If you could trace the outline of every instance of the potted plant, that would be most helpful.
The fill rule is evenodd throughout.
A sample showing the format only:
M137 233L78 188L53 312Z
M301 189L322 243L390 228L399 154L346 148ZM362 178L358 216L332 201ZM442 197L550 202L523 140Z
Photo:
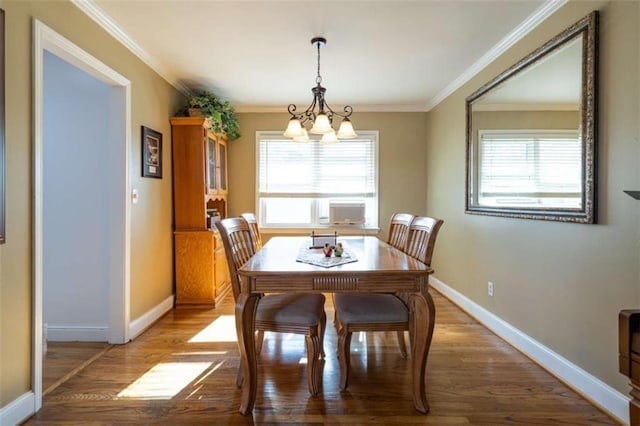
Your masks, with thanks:
M190 97L186 106L180 111L179 115L190 116L202 116L207 118L210 124L209 129L214 132L219 133L225 133L230 140L235 140L240 136L238 119L234 109L229 102L221 99L211 92L203 91Z

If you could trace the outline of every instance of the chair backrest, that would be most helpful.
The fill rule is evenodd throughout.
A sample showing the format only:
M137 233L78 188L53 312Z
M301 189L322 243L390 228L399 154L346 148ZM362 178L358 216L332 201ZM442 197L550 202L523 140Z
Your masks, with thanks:
M252 240L250 228L246 220L240 216L236 218L229 218L214 222L220 234L224 247L230 274L234 300L237 300L241 290L238 270L255 254L254 245Z
M262 248L262 242L260 232L256 218L254 214L248 212L240 215L245 219L249 225L252 238L254 245L254 249L256 252Z
M401 250L405 250L408 235L409 227L414 217L413 215L405 213L394 213L391 218L389 228L387 243Z
M430 266L436 239L439 231L443 223L443 220L429 217L415 217L409 227L407 244L405 252L423 263Z

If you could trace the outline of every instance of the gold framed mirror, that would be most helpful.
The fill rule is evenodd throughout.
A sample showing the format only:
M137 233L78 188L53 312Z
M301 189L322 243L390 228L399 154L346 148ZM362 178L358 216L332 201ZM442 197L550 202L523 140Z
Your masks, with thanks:
M558 35L480 88L466 99L466 190L465 213L596 224L597 102L598 13L594 11Z

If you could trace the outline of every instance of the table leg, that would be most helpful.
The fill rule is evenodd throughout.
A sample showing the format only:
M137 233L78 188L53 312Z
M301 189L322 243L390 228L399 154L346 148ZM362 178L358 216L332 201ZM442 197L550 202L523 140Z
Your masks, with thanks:
M236 313L235 313L238 342L244 379L243 382L240 407L240 413L246 415L251 414L255 403L257 387L257 362L255 340L255 317L257 305L259 298L259 294L251 294L241 293L238 298L236 305Z
M418 293L413 296L412 329L410 336L412 339L412 356L413 390L414 406L419 411L426 414L430 410L426 397L425 374L426 364L432 338L435 321L435 305L429 293L424 294Z

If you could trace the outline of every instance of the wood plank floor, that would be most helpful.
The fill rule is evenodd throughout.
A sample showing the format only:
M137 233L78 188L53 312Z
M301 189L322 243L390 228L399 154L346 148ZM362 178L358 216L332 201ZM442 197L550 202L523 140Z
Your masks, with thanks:
M85 367L107 350L111 345L105 342L48 342L48 349L46 354L43 359L43 391L45 395L70 378L77 372Z
M438 293L433 292L437 313L435 332L427 367L427 395L431 410L426 416L415 411L410 391L411 377L408 361L400 357L394 333L373 333L354 335L352 343L352 372L348 392L339 392L339 367L336 356L336 334L331 322L333 311L329 297L327 301L328 326L325 340L326 360L323 373L323 386L317 398L308 395L304 359L304 342L301 336L267 334L259 366L259 389L253 415L244 417L238 413L240 391L234 386L239 360L233 318L233 306L230 298L217 309L204 310L186 309L173 310L136 340L126 345L114 346L74 376L44 397L43 408L24 424L41 425L161 424L168 425L226 424L356 424L497 425L509 424L540 425L593 425L616 424L613 420L471 318Z

